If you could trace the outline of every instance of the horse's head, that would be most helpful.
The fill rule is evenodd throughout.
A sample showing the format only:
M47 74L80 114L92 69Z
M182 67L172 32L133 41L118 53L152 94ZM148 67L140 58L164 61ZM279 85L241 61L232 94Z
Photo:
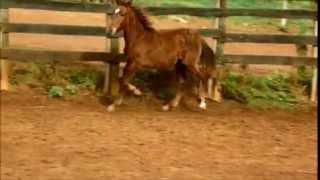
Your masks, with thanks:
M114 35L120 31L124 30L125 24L127 22L126 19L128 15L128 9L132 4L132 0L117 0L116 3L116 5L112 8L112 12L108 15L110 15L110 20L108 26L107 24L108 31L112 34L110 35Z

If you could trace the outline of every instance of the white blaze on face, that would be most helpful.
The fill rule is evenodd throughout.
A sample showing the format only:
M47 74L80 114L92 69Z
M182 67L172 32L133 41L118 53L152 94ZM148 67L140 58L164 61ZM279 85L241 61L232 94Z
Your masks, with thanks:
M113 28L115 27L111 28L111 32L112 34L116 34L117 32L117 28ZM115 9L114 13L115 15L120 13L121 9L120 11L120 8L116 8L118 9Z

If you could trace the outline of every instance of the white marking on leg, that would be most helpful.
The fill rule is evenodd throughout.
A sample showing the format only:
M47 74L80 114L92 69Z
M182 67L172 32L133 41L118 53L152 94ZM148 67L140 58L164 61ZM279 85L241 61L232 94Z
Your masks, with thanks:
M177 107L179 104L181 100L182 96L181 92L180 94L179 92L173 100L171 104L172 104L172 107Z
M167 104L162 107L163 111L169 111L170 110L170 106L171 105Z
M132 84L128 84L128 86L129 90L133 92L135 95L140 96L142 95L142 92L137 88L133 85Z
M115 110L115 104L112 104L108 106L107 109L108 112L114 112Z
M200 108L204 110L208 109L207 108L207 105L204 99L202 99L199 105Z
M128 84L128 88L130 91L134 91L136 88L134 85L130 84Z
M120 8L117 8L114 12L114 14L116 14L120 13Z
M141 96L142 94L142 93L139 89L135 89L134 92L135 95L137 96Z

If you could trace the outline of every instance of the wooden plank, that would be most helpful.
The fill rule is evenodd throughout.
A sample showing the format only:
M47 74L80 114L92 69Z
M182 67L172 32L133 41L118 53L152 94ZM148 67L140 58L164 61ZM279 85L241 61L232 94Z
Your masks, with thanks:
M317 13L316 11L304 10L296 10L292 9L292 10L270 9L237 9L228 9L224 10L219 8L192 8L182 7L184 8L176 7L147 7L144 9L148 10L151 14L156 15L188 15L204 17L210 17L214 16L217 17L240 16L255 16L259 17L280 18L305 19L317 19Z
M65 11L84 12L93 12L106 13L106 5L100 4L87 4L76 2L70 2L56 1L36 0L2 0L3 2L3 6L7 8L14 8L33 9L46 10L61 11Z
M223 35L223 33L216 29L197 29L202 35L207 36L211 36L214 38L219 38L224 35L226 39L221 39L225 42L244 42L265 43L298 44L306 44L317 45L317 37L313 36L289 35L281 35L259 34L247 34L231 33L227 33ZM75 35L98 36L106 36L106 28L104 27L80 26L60 25L36 24L7 23L3 25L7 32L20 33L32 33L70 35ZM120 37L123 35L121 34L115 37Z
M258 64L277 65L302 65L313 66L317 65L317 59L312 57L301 57L281 56L274 56L254 55L239 55L231 54L228 54L224 55L225 59L225 63L238 64L242 63L249 64Z
M1 67L1 75L0 90L3 91L8 91L10 88L9 83L10 65L9 61L5 58L0 57L0 61ZM6 32L4 28L0 27L0 49L2 49L8 46L9 42L9 36L7 32ZM9 18L9 16L8 9L0 9L0 18L2 22L7 22ZM0 53L0 56L2 55L1 51Z
M97 52L63 51L54 51L31 49L12 49L2 48L0 54L2 59L16 60L23 61L45 61L49 60L66 61L101 61L113 63L125 62L126 58L125 54L118 54L107 52ZM299 57L277 56L249 55L245 55L225 54L225 63L232 63L236 64L243 63L253 64L286 65L304 65L317 66L317 58L309 57Z
M14 23L10 23L4 24L4 23L1 25L5 28L7 32L20 33L29 33L50 34L71 35L77 35L98 36L105 36L106 32L105 27L85 26L64 25L60 25L40 24L34 24Z
M239 16L252 16L280 18L309 19L317 19L317 11L301 10L291 10L269 9L230 9L224 10L217 8L199 8L177 7L145 7L145 9L154 15L170 15L168 14L177 15L187 15L207 17L218 16L216 17ZM84 5L80 3L64 2L53 1L33 0L4 0L4 6L10 8L20 8L35 9L50 10L67 11L90 12L96 12L105 13L113 9L110 6L106 7L106 5L100 4L90 4Z
M107 52L94 52L72 51L54 51L35 49L23 49L3 48L5 49L1 49L0 58L3 58L11 60L26 61L49 61L53 60L62 61L95 61L114 62L126 61L126 56L123 54L118 54Z
M225 36L224 42L243 42L262 43L268 43L287 44L309 44L317 46L318 41L316 36L312 36L292 35L281 35L261 34L247 34L231 33L227 33Z
M18 33L30 33L49 34L70 35L77 35L98 36L107 36L105 35L110 33L106 32L106 28L105 27L97 26L83 26L67 25L63 25L41 24L36 24L16 23L0 23L0 27L1 26L6 29L7 32ZM220 33L219 34L218 30L212 29L198 29L198 30L202 35L207 36L212 36L219 37ZM112 38L116 38L115 37L119 38L123 36L123 35L124 34L120 33L117 35L113 35Z

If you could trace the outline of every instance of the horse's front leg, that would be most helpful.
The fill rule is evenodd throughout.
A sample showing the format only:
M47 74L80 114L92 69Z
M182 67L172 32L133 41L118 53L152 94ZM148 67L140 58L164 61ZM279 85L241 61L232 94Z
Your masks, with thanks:
M140 96L142 95L142 92L140 90L130 83L131 79L133 78L135 74L138 70L138 66L136 64L129 61L128 62L126 66L125 66L123 74L119 81L120 81L120 92L119 96L112 104L108 106L108 111L112 112L113 111L115 110L115 106L117 105L121 105L123 101L124 95L126 90L128 90L134 93L135 95Z
M142 93L137 87L130 83L135 74L138 70L138 65L137 67L136 63L128 62L129 63L125 66L123 75L120 79L120 82L122 91L127 90L128 90L133 93L133 94L137 96L141 96L142 94Z

